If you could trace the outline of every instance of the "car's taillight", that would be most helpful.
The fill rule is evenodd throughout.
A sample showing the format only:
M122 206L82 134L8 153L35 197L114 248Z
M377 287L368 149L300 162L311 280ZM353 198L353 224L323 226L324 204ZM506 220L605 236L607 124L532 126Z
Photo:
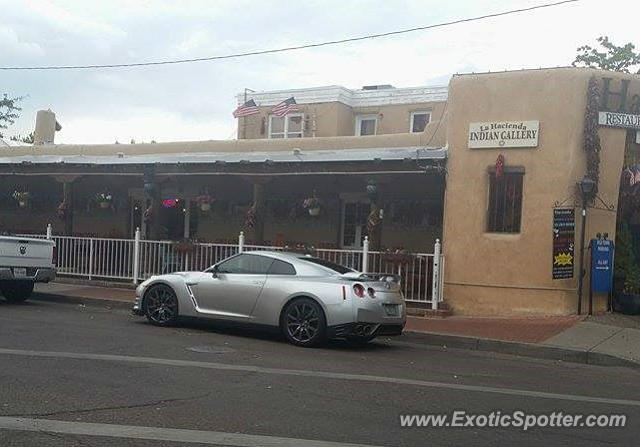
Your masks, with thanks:
M363 285L361 284L354 284L353 286L353 290L356 296L361 297L359 298L364 298L365 294L365 289Z
M343 284L342 286L342 292L343 300L346 300L346 288Z
M58 256L57 246L54 245L52 253L52 264L55 266L57 266L57 262Z
M370 298L375 298L375 290L373 288L369 287L367 290L367 292Z

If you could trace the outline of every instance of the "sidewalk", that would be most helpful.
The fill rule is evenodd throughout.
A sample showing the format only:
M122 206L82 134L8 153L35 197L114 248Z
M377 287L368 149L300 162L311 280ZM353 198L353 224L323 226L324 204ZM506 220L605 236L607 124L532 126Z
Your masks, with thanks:
M632 317L612 314L587 318L583 316L512 318L458 317L438 318L408 317L404 339L409 342L435 346L497 352L524 356L592 364L640 368L640 316ZM33 298L50 301L99 305L130 309L134 299L134 291L129 285L102 287L92 285L55 282L36 285Z

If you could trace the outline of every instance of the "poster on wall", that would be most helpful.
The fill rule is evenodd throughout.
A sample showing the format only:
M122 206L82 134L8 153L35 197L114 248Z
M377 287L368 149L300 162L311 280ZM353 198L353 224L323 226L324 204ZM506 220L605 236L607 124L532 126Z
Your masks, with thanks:
M574 250L575 228L575 210L572 208L554 208L553 217L553 263L552 271L553 279L568 279L573 278L574 272Z

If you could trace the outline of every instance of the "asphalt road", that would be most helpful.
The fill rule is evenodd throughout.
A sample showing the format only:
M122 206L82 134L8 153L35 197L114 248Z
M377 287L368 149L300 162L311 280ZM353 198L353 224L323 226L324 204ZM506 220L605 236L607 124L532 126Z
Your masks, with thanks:
M384 339L360 348L334 342L321 349L303 349L290 346L276 334L190 321L176 328L157 328L123 310L36 301L11 306L0 299L0 446L153 446L212 445L263 446L279 445L328 447L348 443L370 446L475 445L637 445L640 434L640 372L624 368L602 367L424 346L410 337ZM451 414L455 409L481 415L499 410L503 415L519 410L531 414L626 414L626 428L513 428L443 427L401 428L401 414Z

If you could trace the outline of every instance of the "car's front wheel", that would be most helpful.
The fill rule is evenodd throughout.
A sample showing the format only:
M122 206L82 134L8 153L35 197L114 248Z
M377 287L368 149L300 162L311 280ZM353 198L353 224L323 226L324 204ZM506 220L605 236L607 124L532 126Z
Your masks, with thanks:
M0 291L7 301L11 303L17 303L22 302L28 299L32 293L34 288L34 283L30 281L14 280L4 281L0 283Z
M325 342L327 332L325 315L320 305L312 299L308 298L297 298L290 302L286 307L283 312L281 324L283 332L288 341L293 344L298 346L309 347L317 346Z
M171 287L163 284L159 284L151 287L144 296L144 312L148 320L153 324L159 326L170 326L176 324L178 317L178 302L176 294Z

